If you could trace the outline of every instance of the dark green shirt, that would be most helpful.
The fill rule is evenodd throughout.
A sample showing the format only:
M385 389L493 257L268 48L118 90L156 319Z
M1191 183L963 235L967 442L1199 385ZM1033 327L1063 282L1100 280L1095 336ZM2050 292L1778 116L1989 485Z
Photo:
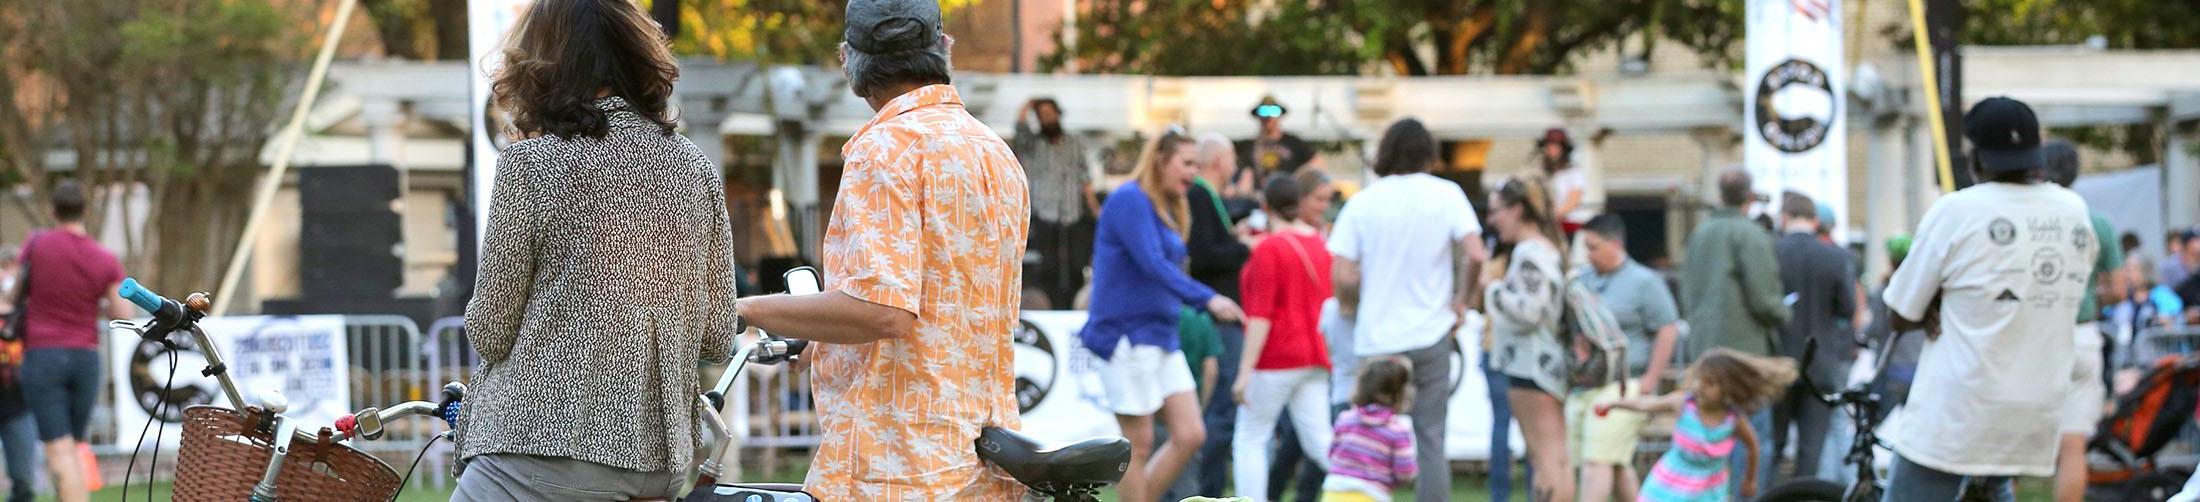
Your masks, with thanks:
M2079 324L2093 322L2099 318L2100 312L2097 295L2098 279L2100 275L2121 267L2123 260L2122 251L2114 229L2106 218L2099 211L2089 211L2095 243L2100 248L2092 270L2093 274L2087 277L2087 287L2076 320Z
M1791 314L1783 299L1783 292L1776 255L1768 232L1733 209L1718 209L1694 230L1688 241L1681 296L1683 315L1689 326L1687 346L1692 354L1716 347L1728 348L1754 355L1777 355L1774 339L1776 329L1787 322Z
M1203 382L1202 361L1218 357L1222 351L1219 335L1211 318L1204 312L1189 308L1182 308L1180 312L1179 332L1180 336L1180 348L1190 368L1193 378L1195 391Z

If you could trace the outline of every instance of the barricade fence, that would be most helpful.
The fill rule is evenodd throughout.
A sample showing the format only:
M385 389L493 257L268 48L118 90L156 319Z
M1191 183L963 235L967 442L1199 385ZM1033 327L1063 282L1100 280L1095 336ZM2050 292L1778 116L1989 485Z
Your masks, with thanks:
M229 369L249 401L269 390L282 392L292 408L285 414L301 421L307 432L333 426L334 418L365 407L384 407L408 400L437 400L444 381L428 369L431 352L416 324L407 317L387 315L248 317L210 318L204 322L210 339L221 346ZM201 374L206 360L195 344L178 339L176 349L126 336L109 336L104 347L107 381L94 411L89 443L108 471L118 472L133 451L140 455L132 482L142 482L155 454L163 461L153 479L171 479L181 409L194 405L231 406L215 389L214 380ZM405 420L391 425L381 441L355 441L352 445L402 469L425 442L447 428L430 420ZM265 375L293 375L297 378L270 380ZM173 365L173 386L165 385ZM439 476L415 476L420 479L434 479Z

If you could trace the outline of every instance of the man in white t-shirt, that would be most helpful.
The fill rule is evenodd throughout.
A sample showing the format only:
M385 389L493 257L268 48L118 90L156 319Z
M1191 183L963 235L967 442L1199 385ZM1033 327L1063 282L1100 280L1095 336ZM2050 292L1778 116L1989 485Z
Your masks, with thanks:
M1448 461L1442 447L1451 385L1452 332L1463 322L1471 280L1484 256L1477 217L1459 185L1426 173L1437 161L1439 151L1433 137L1418 120L1406 119L1392 125L1380 142L1374 170L1379 177L1347 202L1336 221L1327 245L1334 258L1333 280L1340 311L1346 319L1355 321L1352 347L1332 347L1332 351L1347 350L1362 358L1400 354L1412 361L1415 396L1410 413L1416 430L1417 462L1421 471L1440 475L1419 476L1414 487L1421 502L1443 501L1451 491Z
M1953 501L1968 477L1984 477L2005 488L2010 476L2050 476L2054 473L2060 408L2076 367L2069 325L2085 296L2095 254L2104 243L2096 242L2084 201L2071 190L2036 181L2035 172L2043 167L2037 116L2021 102L2000 97L1983 100L1967 114L1965 122L1981 184L1941 197L1928 211L1917 230L1912 249L1887 286L1883 299L1898 323L1939 322L1923 349L1905 413L1905 424L1892 444L1899 457L1886 501Z

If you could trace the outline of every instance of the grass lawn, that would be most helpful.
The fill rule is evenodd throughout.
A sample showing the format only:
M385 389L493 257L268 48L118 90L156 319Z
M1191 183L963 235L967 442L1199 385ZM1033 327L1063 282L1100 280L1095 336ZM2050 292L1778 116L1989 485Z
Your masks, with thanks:
M401 502L441 502L450 500L451 492L447 490L435 490L423 487L414 487L402 491L396 501ZM123 493L119 486L110 486L91 495L90 500L96 502L121 502ZM169 483L160 482L151 486L151 500L164 501L172 500L169 490ZM144 501L147 496L147 487L142 481L130 487L129 500ZM40 497L41 501L52 500L52 497Z
M1491 500L1487 488L1487 478L1482 474L1454 474L1452 493L1448 500L1456 502L1485 502ZM2020 480L2017 499L2021 502L2044 501L2051 500L2051 481L2043 478L2026 478ZM800 482L807 465L807 458L797 457L782 463L788 467L754 478L758 482ZM396 500L402 502L441 502L449 499L450 492L415 486L404 490ZM92 495L91 500L99 502L120 502L122 494L119 486L111 486ZM166 482L152 485L152 500L171 500ZM1526 500L1527 482L1517 479L1513 483L1515 500ZM142 482L130 488L131 500L144 500L146 487ZM1410 501L1414 496L1412 490L1399 490L1393 500ZM1116 500L1114 490L1106 489L1101 492L1101 500L1112 502ZM40 500L52 500L48 496Z

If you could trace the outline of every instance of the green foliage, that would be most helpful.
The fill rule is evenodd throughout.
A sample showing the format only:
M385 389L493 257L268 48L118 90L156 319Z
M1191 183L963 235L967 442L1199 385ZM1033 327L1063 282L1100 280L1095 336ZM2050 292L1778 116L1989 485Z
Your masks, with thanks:
M1041 68L1110 73L1144 73L1178 75L1308 75L1364 73L1378 65L1389 65L1397 74L1550 73L1561 71L1581 51L1610 47L1632 37L1654 34L1711 55L1715 64L1732 60L1735 42L1740 41L1743 9L1741 0L1408 0L1386 1L1284 0L1261 2L1243 0L1098 0L1087 3L1076 24L1058 31L1059 51L1041 59Z
M138 276L160 275L162 279L204 288L220 270L243 216L243 194L262 170L258 155L301 68L299 56L311 47L304 36L317 18L293 3L273 0L101 0L61 2L0 2L0 94L14 99L0 100L0 158L10 180L21 180L40 197L55 178L76 178L93 187L137 186L146 188L153 207L144 208L146 235L126 234L125 263ZM50 172L44 152L74 153L68 172ZM95 191L90 225L102 225L105 191Z
M2200 2L2169 0L1967 0L1963 2L1968 15L1962 42L1967 44L1994 45L2079 44L2094 35L2103 35L2109 48L2148 49L2181 48L2200 48Z
M681 30L674 42L675 53L711 56L722 59L778 63L832 65L837 63L838 46L842 39L844 0L682 0L680 7ZM943 15L952 16L959 8L974 4L981 0L942 0Z

